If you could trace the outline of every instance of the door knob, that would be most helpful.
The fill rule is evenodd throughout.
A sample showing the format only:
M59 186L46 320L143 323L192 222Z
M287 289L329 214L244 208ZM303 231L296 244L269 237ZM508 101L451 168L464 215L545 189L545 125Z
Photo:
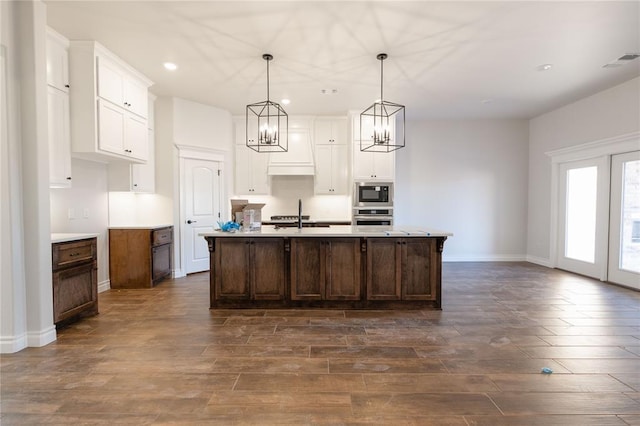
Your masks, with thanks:
M186 223L189 224L195 223L198 221L192 220L194 221L190 220L187 220Z

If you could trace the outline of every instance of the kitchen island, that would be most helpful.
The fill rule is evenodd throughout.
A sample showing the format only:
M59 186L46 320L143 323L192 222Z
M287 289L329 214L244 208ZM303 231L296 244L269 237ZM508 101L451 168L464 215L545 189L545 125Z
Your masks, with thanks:
M264 226L258 231L229 233L220 231L200 234L207 240L210 254L210 308L321 308L354 309L441 308L441 258L444 242L451 233L420 228L363 226L336 226L320 228L279 228Z

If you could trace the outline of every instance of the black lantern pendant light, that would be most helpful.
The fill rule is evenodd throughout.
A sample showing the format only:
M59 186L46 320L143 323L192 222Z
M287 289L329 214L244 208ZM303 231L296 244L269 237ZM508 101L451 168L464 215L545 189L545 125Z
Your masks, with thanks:
M269 96L269 63L274 57L270 54L263 54L262 58L267 61L267 100L262 102L247 105L246 110L246 146L258 152L287 152L288 148L288 115L281 106L277 103L270 101Z
M381 71L380 76L381 80L380 87L380 99L360 114L360 150L374 152L392 152L405 146L405 106L383 100L383 61L389 56L385 53L381 53L376 56L380 63Z

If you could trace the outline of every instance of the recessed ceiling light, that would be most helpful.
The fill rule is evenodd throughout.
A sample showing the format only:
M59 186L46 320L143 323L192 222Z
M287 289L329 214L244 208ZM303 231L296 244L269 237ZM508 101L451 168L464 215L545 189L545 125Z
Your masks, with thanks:
M334 88L332 89L321 89L321 94L329 95L334 94L336 94L338 91L339 90Z
M539 65L537 68L538 71L547 71L552 69L553 68L553 64L541 64L543 65Z
M283 105L287 105L290 104L290 100L288 99L282 99L281 102Z
M169 62L165 62L163 65L165 69L169 70L170 71L174 71L177 69L177 65L175 63Z

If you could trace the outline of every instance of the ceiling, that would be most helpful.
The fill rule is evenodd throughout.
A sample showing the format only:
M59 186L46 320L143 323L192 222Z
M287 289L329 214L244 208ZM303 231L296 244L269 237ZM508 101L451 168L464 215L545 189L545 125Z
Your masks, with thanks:
M384 100L406 105L407 118L530 118L640 75L640 58L618 67L602 67L625 54L640 52L640 1L567 2L397 1L139 1L47 1L47 24L71 40L97 40L155 82L150 91L160 96L173 96L226 109L233 114L244 114L246 104L266 100L266 64L261 55L270 52L275 58L270 63L270 99L278 103L283 97L292 100L285 108L289 114L331 115L363 110L380 97L380 63L375 56L382 52L389 54L384 64ZM172 73L162 67L167 60L179 65ZM542 64L552 64L550 71L539 70Z

